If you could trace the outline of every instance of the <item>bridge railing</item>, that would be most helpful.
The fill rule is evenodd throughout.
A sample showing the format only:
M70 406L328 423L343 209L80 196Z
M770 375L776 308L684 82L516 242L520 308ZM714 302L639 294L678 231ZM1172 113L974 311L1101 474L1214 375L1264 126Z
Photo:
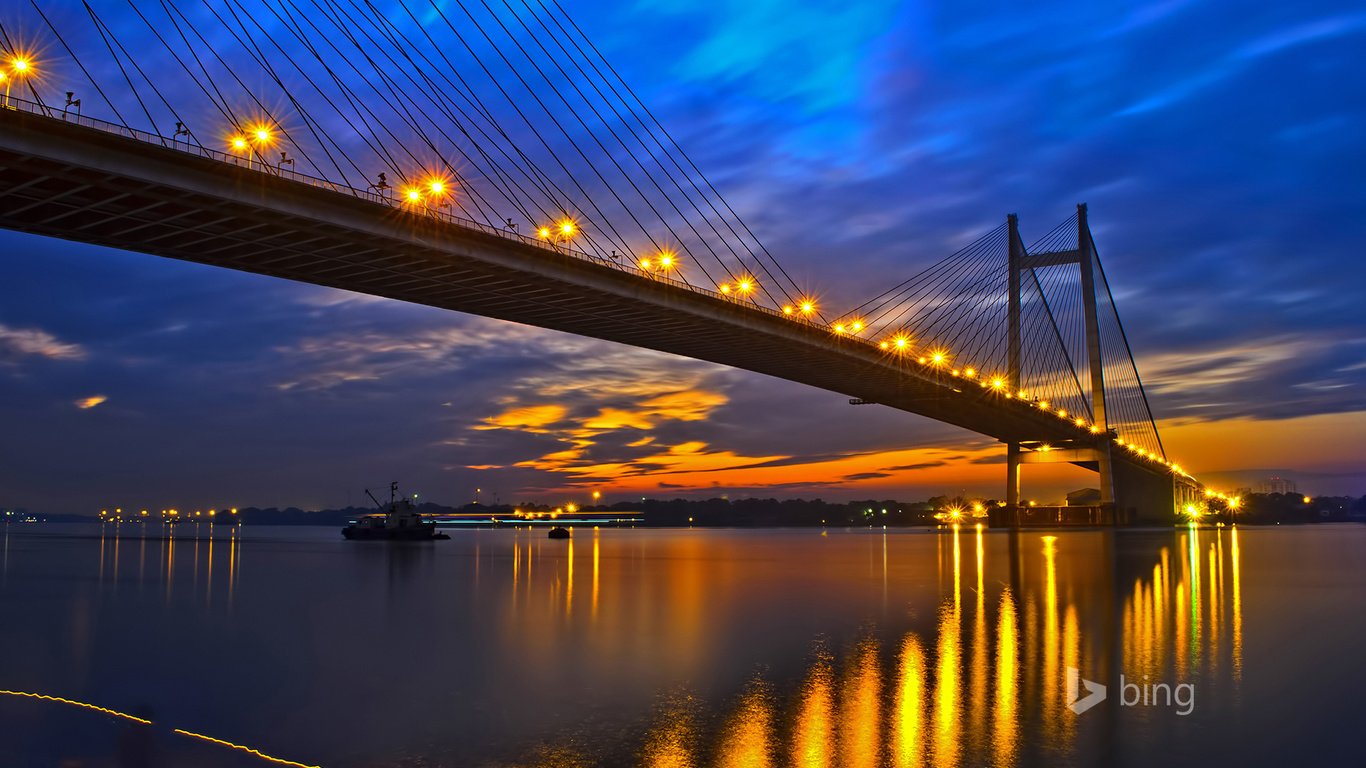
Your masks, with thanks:
M6 107L74 124L259 172L396 208L422 214L458 226L515 241L531 246L644 277L650 280L744 306L748 309L801 322L810 322L798 317L792 317L769 307L636 267L621 260L596 255L564 245L471 220L425 206L414 206L383 192L373 189L359 189L271 164L254 155L244 156L210 148L174 137L170 138L32 101L10 96Z

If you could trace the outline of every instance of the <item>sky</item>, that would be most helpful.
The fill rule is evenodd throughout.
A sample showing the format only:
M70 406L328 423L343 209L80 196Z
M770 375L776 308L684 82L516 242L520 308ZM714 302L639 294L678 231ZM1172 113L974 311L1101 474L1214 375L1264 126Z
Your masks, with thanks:
M792 275L836 305L879 292L1018 212L1027 243L1087 203L1098 248L1169 455L1202 479L1229 490L1278 474L1293 477L1305 492L1366 495L1366 267L1361 258L1366 237L1366 12L1341 2L969 3L792 1L572 0L564 5ZM392 480L432 501L584 501L596 490L609 502L648 497L924 498L959 493L1004 496L1003 446L990 439L889 408L848 406L847 397L716 365L504 322L132 253L0 231L0 506L87 514L106 508L339 507ZM1024 493L1047 502L1093 482L1082 470L1027 467Z

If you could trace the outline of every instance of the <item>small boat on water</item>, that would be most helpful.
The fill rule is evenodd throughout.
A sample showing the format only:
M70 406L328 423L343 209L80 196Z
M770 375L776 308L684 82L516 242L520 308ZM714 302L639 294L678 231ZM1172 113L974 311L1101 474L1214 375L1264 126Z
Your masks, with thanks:
M555 539L567 539L571 537L570 531L563 527L557 526L552 528L551 528L548 534L548 538Z
M425 541L451 538L446 534L437 532L435 521L423 520L412 500L398 495L396 481L391 486L391 499L387 506L380 503L367 489L366 493L381 510L380 514L362 516L343 529L342 534L347 540L386 540Z

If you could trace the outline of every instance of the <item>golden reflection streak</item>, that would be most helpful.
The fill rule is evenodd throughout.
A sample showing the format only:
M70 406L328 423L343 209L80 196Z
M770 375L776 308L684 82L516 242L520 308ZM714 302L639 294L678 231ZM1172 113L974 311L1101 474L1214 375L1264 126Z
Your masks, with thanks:
M119 579L119 559L120 531L119 524L115 523L113 556L112 571L113 594L117 594Z
M213 556L215 539L211 526L209 533L209 538L206 573L206 607L211 605L212 597Z
M727 725L716 768L770 768L773 764L771 745L773 740L772 725L773 716L772 703L765 687L756 681L744 695Z
M103 521L101 525L100 546L99 581L99 583L102 587L104 581L105 569L105 527Z
M238 552L236 531L234 525L234 529L231 533L230 539L228 599L229 609L233 604L235 581L235 567L237 552Z
M985 607L983 526L977 524L975 540L977 571L976 600L971 670L971 684L972 696L970 708L970 724L969 732L974 738L976 748L980 748L980 742L986 731L986 721L988 704L986 691L987 679L987 633Z
M573 555L573 541L571 537L567 543L567 573L566 596L566 617L570 616L572 612L573 580L573 568L574 564Z
M1066 608L1062 634L1062 649L1064 656L1063 664L1065 668L1069 667L1080 669L1080 641L1078 617L1074 606L1069 604ZM1061 715L1060 722L1063 746L1070 748L1073 743L1076 719Z
M834 726L834 684L830 657L822 652L818 657L802 690L796 731L793 735L792 763L795 768L831 768L834 764L835 739Z
M168 603L171 600L173 592L175 540L174 536L175 528L173 525L169 527L168 538L168 550L166 568L166 599Z
M909 768L920 765L923 751L923 722L925 702L926 673L924 651L919 639L912 633L908 633L902 642L899 664L900 668L895 703L895 716L892 750L892 765L896 768Z
M943 768L959 765L961 755L961 735L959 727L960 701L959 634L961 630L961 618L956 597L952 606L946 605L941 610L938 644L938 663L934 702L934 764Z
M1000 766L1010 765L1015 762L1018 737L1019 681L1017 613L1013 595L1008 587L1002 593L998 610L996 691L994 712L993 745L994 764Z
M881 761L881 712L882 686L878 647L875 641L869 639L860 643L842 685L843 712L840 738L841 768L877 768Z
M1056 569L1056 536L1044 536L1045 573L1043 658L1044 666L1044 717L1050 729L1057 726L1061 720L1062 688L1055 682L1062 679L1059 673L1060 647ZM1131 636L1130 628L1125 636Z
M599 545L600 541L599 530L595 527L594 531L593 550L593 579L592 594L591 617L596 620L598 605L599 583L599 565L600 561L599 550Z
M1219 591L1220 554L1217 545L1212 542L1209 551L1209 612L1208 663L1212 675L1217 673L1219 654L1219 640L1221 617L1221 595Z
M1198 668L1200 664L1200 640L1202 632L1202 615L1201 611L1202 585L1201 562L1198 545L1198 529L1191 529L1188 553L1190 564L1190 628L1189 632L1190 664L1194 667Z
M1240 579L1240 563L1238 537L1238 531L1235 525L1231 532L1232 573L1233 591L1233 666L1235 684L1241 683L1242 674L1242 621Z
M953 528L952 540L953 550L954 586L954 608L956 613L961 608L960 604L961 596L961 551L959 539L959 526L955 524Z

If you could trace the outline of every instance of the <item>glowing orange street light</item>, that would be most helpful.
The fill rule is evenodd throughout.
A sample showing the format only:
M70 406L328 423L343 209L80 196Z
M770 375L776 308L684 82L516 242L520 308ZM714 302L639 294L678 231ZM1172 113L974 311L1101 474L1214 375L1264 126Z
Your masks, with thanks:
M4 76L0 73L6 85L5 98L6 107L8 105L10 89L13 79L24 77L29 74L30 66L30 62L26 59L22 57L15 57L10 60L10 65L13 70L14 77Z
M546 227L542 227L538 233L543 239L549 239L551 234L550 229Z
M791 315L793 312L793 307L789 305L785 305L783 308L784 315Z
M435 180L430 183L429 188L433 194L440 194L444 192L445 186L443 181L439 180Z
M858 320L854 320L850 326L852 332L857 333L863 329L863 325L862 321Z
M421 193L415 188L409 188L405 194L406 199L411 203L416 203L421 201Z
M815 303L809 299L804 299L800 305L800 310L803 315L811 315L815 310Z

